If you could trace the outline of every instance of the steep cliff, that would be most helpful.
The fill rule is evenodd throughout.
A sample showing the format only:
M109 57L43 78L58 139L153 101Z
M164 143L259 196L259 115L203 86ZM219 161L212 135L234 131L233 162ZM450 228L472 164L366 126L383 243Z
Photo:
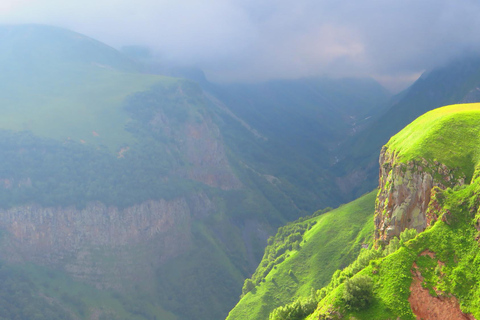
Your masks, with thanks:
M130 286L138 282L143 282L153 279L157 267L162 263L185 252L191 245L191 235L190 226L193 216L203 214L198 211L204 209L208 215L215 209L209 199L203 194L194 194L187 198L180 198L169 201L150 201L123 209L108 207L99 202L89 203L84 209L53 207L43 207L36 205L27 205L0 211L0 227L7 232L0 248L1 256L11 262L32 262L46 266L62 269L77 278L93 284L99 288L120 288L125 285ZM195 205L192 198L196 198Z
M477 127L475 123L477 116L478 104L466 104L464 105L455 105L434 110L419 118L391 139L381 150L379 161L380 166L379 175L379 191L375 211L375 223L376 227L375 238L378 242L388 243L392 237L398 237L402 231L408 228L413 228L420 232L428 226L427 210L431 197L432 188L437 187L442 190L469 183L473 176L478 158L477 144L479 140Z
M418 233L423 231L428 225L427 213L433 187L437 187L443 190L449 187L460 186L465 183L465 175L456 173L460 168L450 168L436 161L432 165L425 159L411 160L406 163L399 162L394 152L385 147L381 151L379 159L380 164L379 187L375 209L375 241L387 244L394 237L399 237L401 232L407 229L416 229Z
M477 89L480 85L480 59L478 54L467 54L461 56L424 73L413 85L392 99L388 110L377 118L373 122L368 128L352 138L343 149L339 151L339 161L335 168L343 178L347 178L353 168L366 179L350 181L349 190L355 190L359 195L377 186L376 180L378 172L378 155L383 145L387 143L389 139L418 117L433 109L452 104L480 102L480 96Z

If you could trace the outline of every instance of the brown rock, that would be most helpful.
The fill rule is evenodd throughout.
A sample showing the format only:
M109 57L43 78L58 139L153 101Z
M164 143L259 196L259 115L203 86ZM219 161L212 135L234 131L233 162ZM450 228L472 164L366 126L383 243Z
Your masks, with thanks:
M453 179L452 169L435 161L434 164L430 164L424 159L421 160L422 166L416 166L414 161L403 163L396 161L397 157L395 153L383 147L380 156L379 191L377 197L375 210L376 242L388 243L394 236L399 236L402 231L408 228L414 228L419 232L423 231L426 227L436 220L437 216L431 209L429 215L427 213L432 196L432 189L435 187L442 189L456 185L462 185L464 181L463 177L457 180ZM441 177L437 179L430 172L438 172Z

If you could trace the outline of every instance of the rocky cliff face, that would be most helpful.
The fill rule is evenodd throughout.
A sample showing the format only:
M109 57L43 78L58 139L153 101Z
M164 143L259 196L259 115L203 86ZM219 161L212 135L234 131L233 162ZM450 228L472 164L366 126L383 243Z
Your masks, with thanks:
M178 167L175 172L184 178L200 182L212 187L228 190L241 188L242 184L233 171L229 163L222 136L218 127L214 122L210 113L202 108L198 108L193 105L185 112L185 118L180 120L166 114L159 104L148 123L148 128L156 134L160 133L171 142L165 146L168 153L177 155ZM173 96L185 105L189 105L189 96L185 94L180 85ZM198 93L202 101L205 99L203 94Z
M381 242L388 243L394 236L399 236L402 231L408 228L415 228L419 233L427 227L427 211L433 187L443 189L457 185L463 185L466 177L455 168L450 168L435 161L431 163L424 159L417 160L404 163L398 161L395 152L383 146L380 154L379 187L375 209L375 239L377 243Z
M32 262L61 269L77 278L94 284L100 288L119 288L128 284L143 282L154 278L155 268L164 262L188 250L191 243L190 223L195 217L208 215L215 209L214 205L204 193L196 193L189 196L170 200L149 201L121 210L115 207L108 207L99 202L89 203L84 209L53 207L43 207L36 205L26 205L0 211L0 227L6 231L1 243L0 252L2 258L12 262Z

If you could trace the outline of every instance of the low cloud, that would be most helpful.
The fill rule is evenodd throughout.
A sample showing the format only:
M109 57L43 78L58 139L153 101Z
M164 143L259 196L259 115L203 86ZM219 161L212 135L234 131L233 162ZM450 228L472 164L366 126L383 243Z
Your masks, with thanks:
M203 69L211 81L262 81L274 78L294 78L320 75L343 76L372 76L394 89L404 85L407 79L413 79L423 70L433 67L466 50L478 50L480 45L479 21L480 2L467 0L456 1L438 0L400 0L386 1L372 0L356 1L300 0L296 1L276 0L255 1L251 0L184 0L180 1L164 0L87 0L71 2L56 0L3 0L0 6L0 23L41 23L61 26L87 35L116 47L133 44L150 46L162 59L185 65L194 65Z

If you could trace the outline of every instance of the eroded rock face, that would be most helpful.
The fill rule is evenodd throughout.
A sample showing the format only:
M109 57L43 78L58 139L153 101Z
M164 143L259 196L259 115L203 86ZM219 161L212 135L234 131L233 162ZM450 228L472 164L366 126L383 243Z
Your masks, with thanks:
M205 194L201 193L171 200L149 201L123 209L108 207L99 202L89 203L84 209L55 207L43 207L36 205L26 205L0 211L0 227L6 232L0 247L0 256L11 262L32 262L63 270L78 279L92 283L101 288L120 288L127 282L132 284L153 279L155 270L160 264L183 253L190 248L191 240L190 223L196 217L203 217L210 214L215 209L214 205Z
M176 169L176 173L183 177L203 183L209 186L226 190L238 189L242 187L242 183L234 173L229 163L222 136L218 127L207 113L198 113L196 119L189 119L179 125L171 123L173 122L160 108L154 115L149 124L150 129L155 132L161 132L175 143L168 146L168 153L173 154L180 154L182 159L187 163Z
M423 286L424 279L416 263L414 262L411 270L413 278L410 287L410 295L408 300L417 319L428 320L448 319L451 320L475 320L474 315L463 313L461 310L458 300L454 296L450 296L434 288L437 295L436 298L430 294L428 289ZM419 255L428 255L432 258L435 258L434 253L426 250ZM442 266L445 264L438 260L438 266Z
M397 161L395 153L383 147L380 156L379 189L375 209L375 238L377 243L381 242L388 243L394 236L399 236L402 231L408 228L415 228L419 233L427 227L427 210L431 197L432 187L443 189L464 184L465 177L457 173L455 168L449 168L437 162L430 164L424 159L402 163Z

